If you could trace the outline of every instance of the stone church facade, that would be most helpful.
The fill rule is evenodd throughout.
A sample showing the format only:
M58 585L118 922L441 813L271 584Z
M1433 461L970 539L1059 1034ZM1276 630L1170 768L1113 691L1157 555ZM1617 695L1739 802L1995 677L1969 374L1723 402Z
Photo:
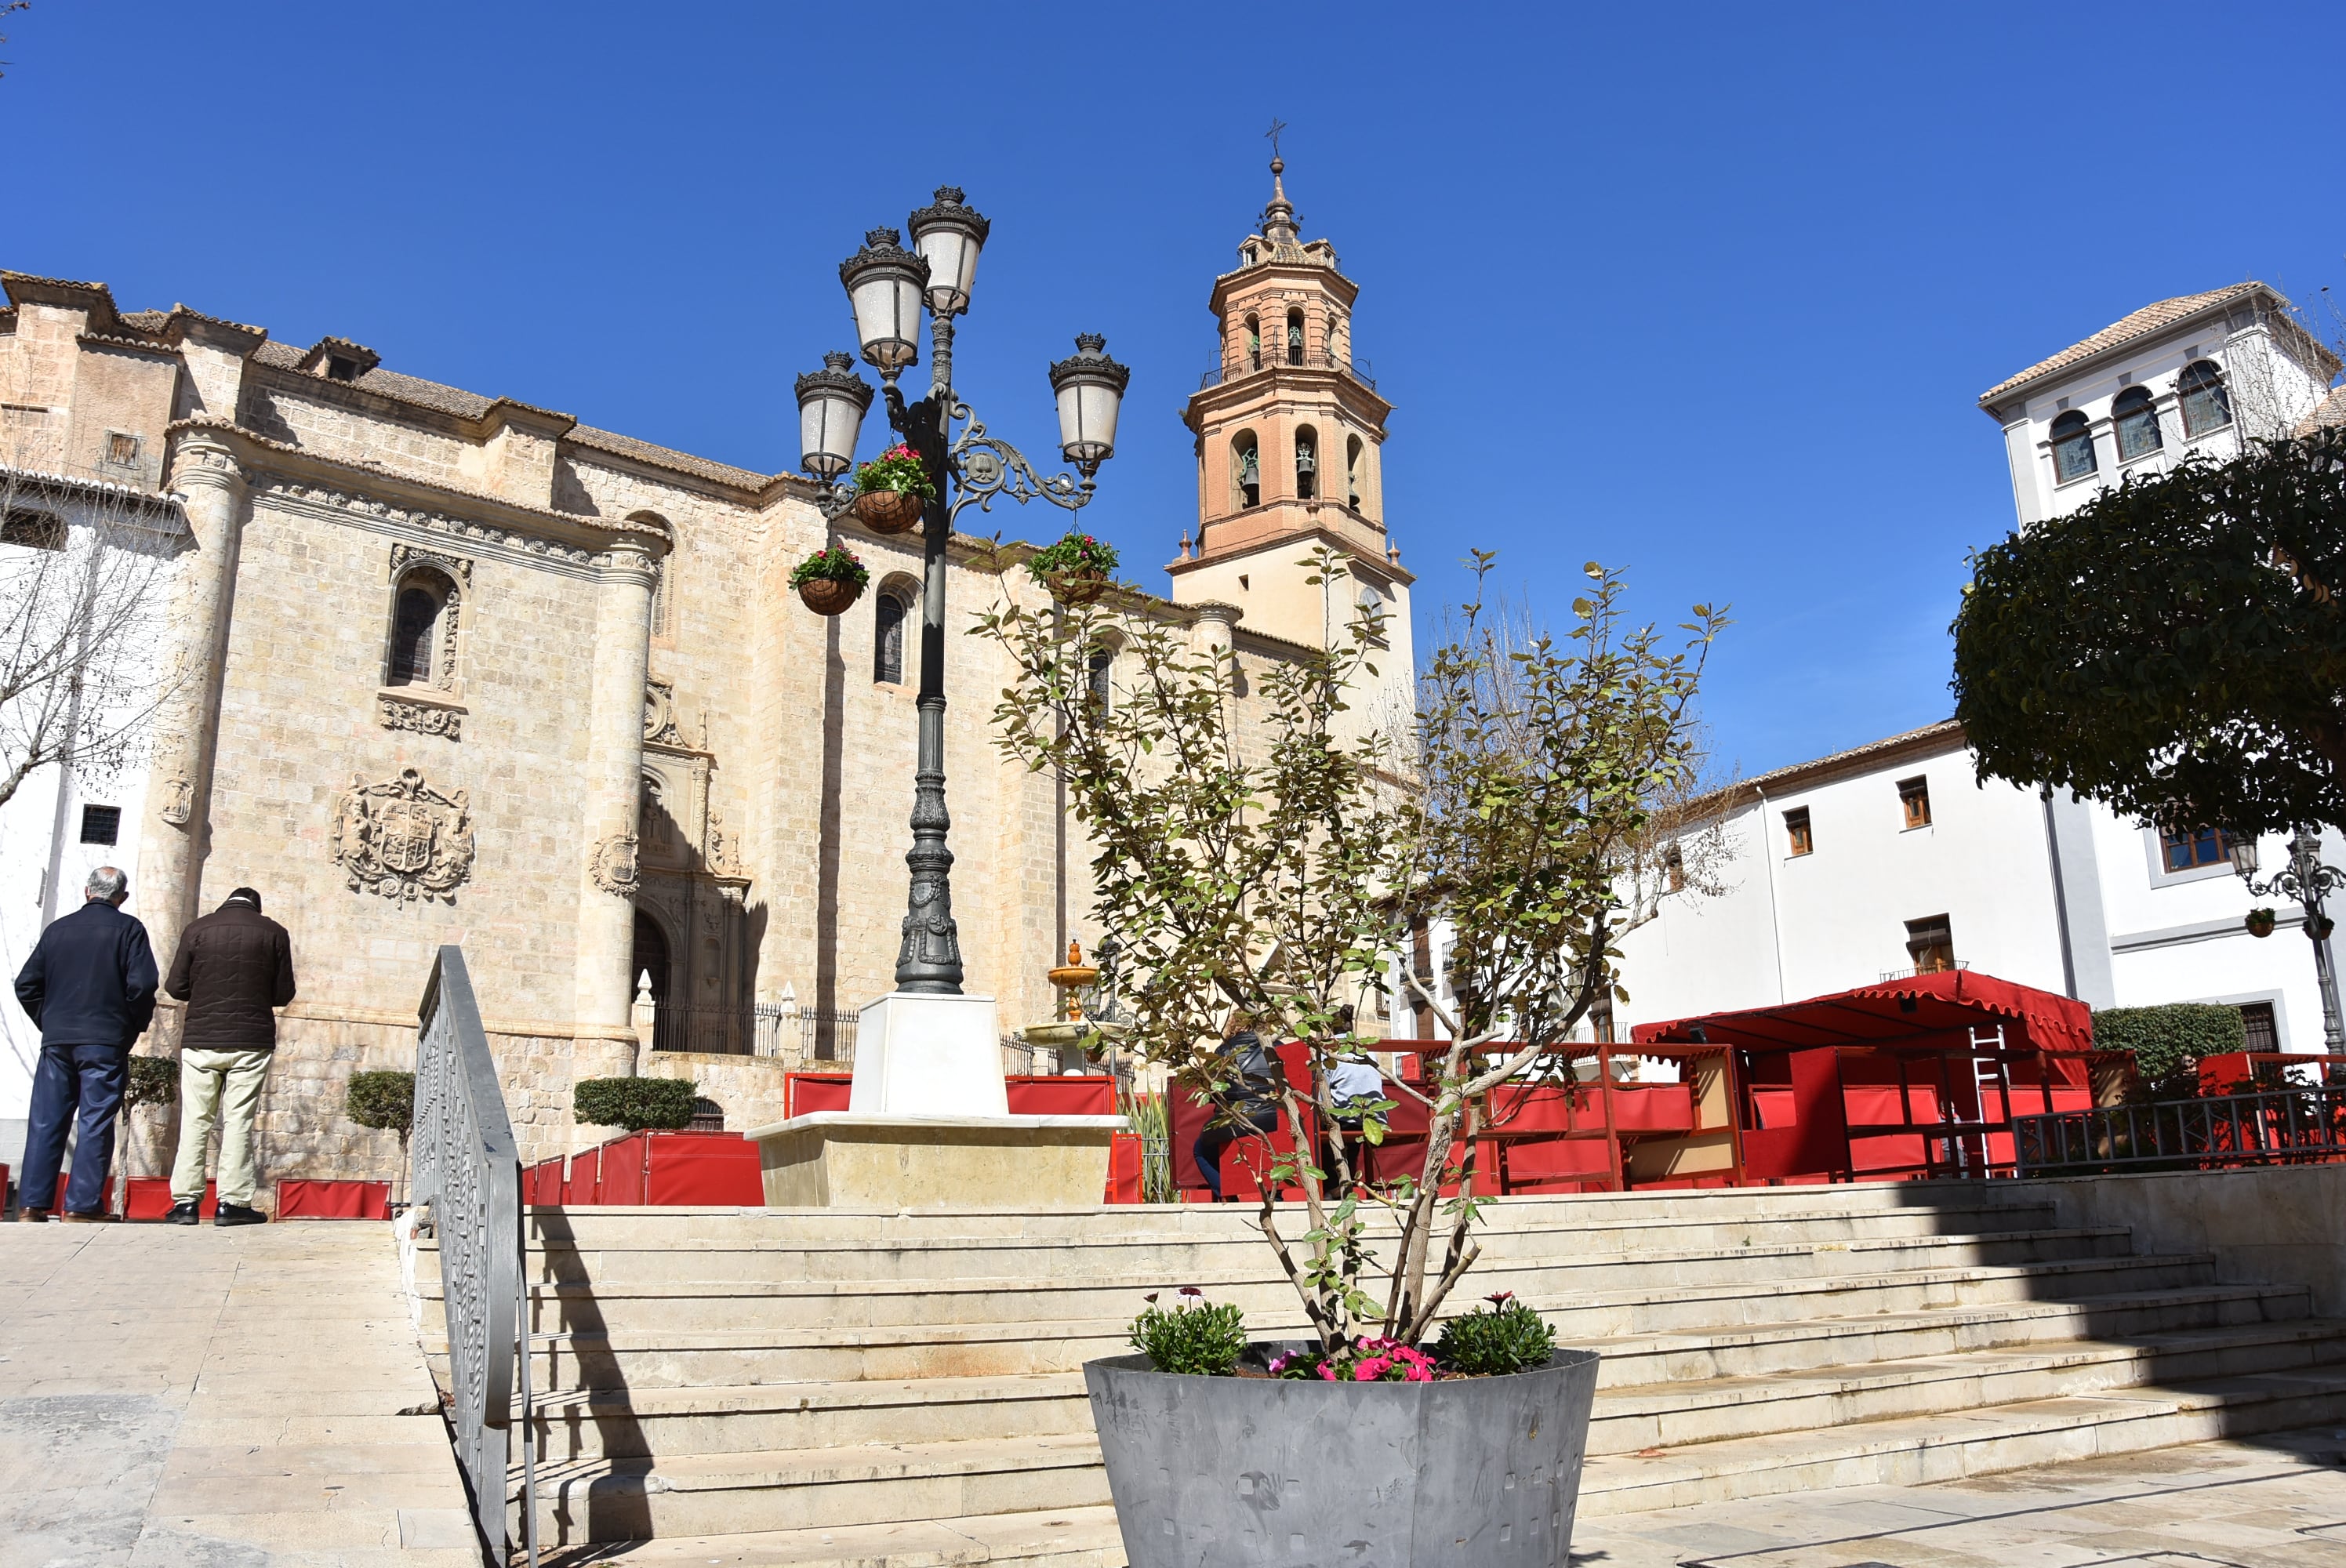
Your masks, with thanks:
M388 1174L395 1145L342 1119L342 1090L352 1070L412 1064L416 1003L439 945L465 950L526 1159L593 1142L569 1114L576 1079L641 1072L694 1077L737 1129L780 1117L781 1075L831 1025L776 1017L780 1005L845 1013L891 989L904 901L914 736L915 649L890 663L892 607L916 600L919 543L824 520L805 479L733 467L585 425L570 415L413 378L337 337L303 348L190 310L120 311L105 285L0 273L0 461L24 473L94 476L176 496L189 534L166 609L178 679L158 720L144 779L127 782L124 848L138 912L167 959L186 922L248 883L293 933L301 994L285 1012L261 1126L269 1176ZM1303 248L1281 192L1214 291L1227 373L1193 401L1203 494L1224 487L1172 567L1171 597L1136 596L1129 608L1231 643L1244 665L1291 657L1344 620L1304 577L1312 542L1334 544L1352 564L1349 592L1380 595L1406 648L1409 580L1384 535L1372 465L1388 407L1337 352L1353 292L1324 242ZM1053 1015L1046 972L1070 935L1093 944L1083 846L1054 781L1005 764L991 745L989 714L1007 671L983 639L954 636L948 658L947 768L967 990L996 996L1005 1028ZM817 617L787 587L795 563L842 540L872 568L872 589L845 616ZM948 596L954 623L1003 593L1043 602L1024 571L997 572L978 540L956 539ZM1273 300L1305 321L1303 349L1256 361L1231 347ZM1280 453L1250 503L1217 466L1247 420L1258 451ZM1341 495L1323 489L1315 466L1351 452L1355 477ZM660 1024L642 1030L636 983L648 972ZM170 1050L177 1021L168 1007L142 1050ZM1309 423L1317 447L1299 470L1294 431Z

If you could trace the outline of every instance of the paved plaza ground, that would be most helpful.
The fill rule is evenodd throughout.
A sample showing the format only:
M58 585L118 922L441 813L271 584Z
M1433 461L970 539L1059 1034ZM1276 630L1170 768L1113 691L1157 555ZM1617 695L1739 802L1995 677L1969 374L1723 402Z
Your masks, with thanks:
M378 1225L295 1224L237 1229L0 1225L0 1568L474 1568L463 1492L403 1298L392 1240ZM1575 1568L2346 1568L2346 1410L2338 1427L2151 1451L1928 1486L1848 1488L1584 1521L1575 1534ZM843 1529L781 1549L717 1536L571 1550L560 1563L696 1564L877 1563L897 1568L1017 1563L1035 1568L1121 1568L1107 1509L999 1516L976 1535L933 1522Z
M0 1224L0 1568L478 1568L464 1491L403 1296L394 1246L382 1225L291 1224L240 1228Z

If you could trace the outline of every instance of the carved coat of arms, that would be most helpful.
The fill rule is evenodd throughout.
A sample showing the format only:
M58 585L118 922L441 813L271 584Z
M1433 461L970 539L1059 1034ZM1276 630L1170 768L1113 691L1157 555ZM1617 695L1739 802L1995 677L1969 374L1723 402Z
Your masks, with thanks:
M334 857L347 873L350 887L404 901L441 899L454 903L454 890L466 880L475 852L466 790L445 794L425 784L418 769L405 769L395 780L370 784L358 775L339 799L332 842Z

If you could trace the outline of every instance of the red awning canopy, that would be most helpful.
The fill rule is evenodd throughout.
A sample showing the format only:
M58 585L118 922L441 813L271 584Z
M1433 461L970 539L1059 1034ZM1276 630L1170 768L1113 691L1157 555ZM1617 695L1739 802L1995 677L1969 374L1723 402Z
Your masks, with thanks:
M1831 1045L1869 1046L1923 1043L1915 1037L2002 1025L2009 1046L2063 1052L2089 1052L2094 1044L2089 1008L2078 1001L1974 972L1950 971L1903 978L1796 1003L1632 1026L1632 1039L1637 1044L1703 1043L1766 1050Z

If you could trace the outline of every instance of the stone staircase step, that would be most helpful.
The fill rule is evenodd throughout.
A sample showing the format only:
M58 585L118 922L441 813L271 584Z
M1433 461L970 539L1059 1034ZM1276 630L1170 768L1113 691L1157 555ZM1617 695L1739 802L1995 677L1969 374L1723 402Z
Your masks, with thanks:
M1652 1359L1605 1352L1615 1375L1600 1390L1590 1451L1614 1452L1992 1404L2161 1381L2184 1381L2346 1360L2346 1324L2301 1320L2142 1335L2127 1340L2035 1339L1992 1350L1975 1349L1893 1361L1823 1360L1834 1348L1861 1349L1873 1341L1862 1319L1831 1326L1842 1332L1809 1336L1821 1362L1805 1369L1668 1381L1630 1381ZM540 1452L558 1459L617 1458L1089 1433L1090 1417L1079 1370L1036 1376L762 1384L693 1388L566 1390L539 1399L535 1407Z
M1584 1518L1826 1487L1918 1484L2090 1457L2104 1456L2335 1421L2346 1393L2346 1367L2326 1367L2051 1399L1831 1428L1590 1458L1584 1472L1580 1507Z
M540 1282L532 1288L534 1330L786 1326L819 1322L833 1326L1085 1319L1137 1311L1143 1295L1175 1285L1195 1284L1254 1313L1293 1302L1292 1291L1258 1245L1249 1268L1182 1274L1143 1280L1023 1276L928 1280L667 1279ZM1631 1264L1577 1258L1484 1263L1474 1280L1494 1279L1525 1296L1560 1298L1678 1283L1841 1278L1857 1264L1872 1272L1912 1273L1923 1268L1962 1264L2015 1264L2132 1255L2123 1230L2036 1230L2006 1237L1954 1237L1656 1256Z
M1662 1509L1831 1485L1911 1484L2332 1420L2346 1389L2346 1366L2331 1365L2036 1400L1590 1456L1584 1476L1580 1508L1585 1516ZM931 1443L874 1443L851 1448L686 1455L658 1460L578 1460L542 1465L538 1483L540 1539L554 1545L731 1532L804 1530L1098 1505L1108 1499L1095 1438L1083 1434Z
M614 1562L633 1568L698 1568L713 1562L737 1568L1126 1568L1127 1560L1112 1507L1095 1505L1085 1508L833 1528L678 1537L614 1545L601 1543L554 1549L542 1554L543 1568L583 1568Z
M820 1529L1102 1504L1110 1500L1095 1436L1086 1434L929 1443L875 1443L843 1449L783 1450L639 1460L582 1460L540 1466L537 1481L540 1541L550 1545L732 1532Z

